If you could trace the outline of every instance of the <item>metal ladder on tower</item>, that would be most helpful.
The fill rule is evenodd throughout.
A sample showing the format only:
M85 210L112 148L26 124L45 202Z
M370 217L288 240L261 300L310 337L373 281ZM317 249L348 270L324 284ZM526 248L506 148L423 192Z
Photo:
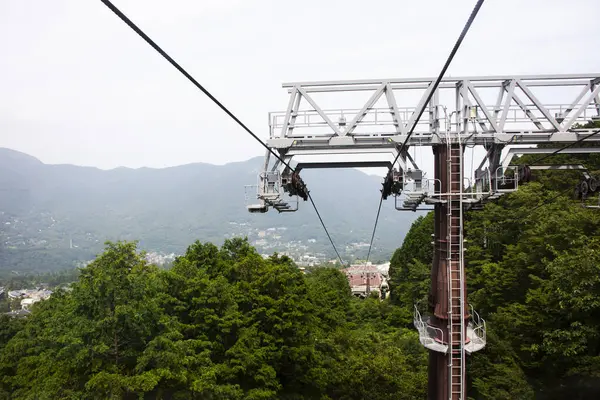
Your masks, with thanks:
M466 336L464 316L465 315L463 271L464 262L463 257L463 183L462 179L463 157L460 133L454 146L451 139L447 137L448 198L447 209L447 247L448 305L449 361L448 365L449 371L449 378L448 399L453 400L465 400L465 342Z

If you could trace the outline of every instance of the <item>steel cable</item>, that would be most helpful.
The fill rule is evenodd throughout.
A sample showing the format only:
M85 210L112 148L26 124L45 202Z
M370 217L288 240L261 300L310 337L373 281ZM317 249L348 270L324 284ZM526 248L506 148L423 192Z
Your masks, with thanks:
M413 133L415 128L423 113L427 105L430 101L446 72L469 29L484 1L485 0L478 0L462 31L443 67L438 77L431 88L429 93L415 120L408 133L406 138L398 150L398 153L389 168L388 172L388 176L400 156ZM383 200L383 190L381 197L371 238L367 258L368 263L377 227Z
M208 97L249 134L281 162L295 172L295 170L270 148L224 105L203 86L171 57L134 23L109 0L101 0L106 6L124 22L172 65L181 73L193 84ZM335 252L343 266L343 261L331 237L312 197L307 189L307 194L316 213Z

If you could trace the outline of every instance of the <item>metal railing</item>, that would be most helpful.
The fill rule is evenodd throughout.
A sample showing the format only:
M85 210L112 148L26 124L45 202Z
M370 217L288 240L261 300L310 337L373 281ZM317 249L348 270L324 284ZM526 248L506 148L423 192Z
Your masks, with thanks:
M446 346L444 339L444 335L443 331L439 328L433 326L422 320L422 316L415 304L414 309L414 324L417 329L419 333L419 338L422 345L429 348L428 345Z
M518 189L519 177L519 166L510 166L505 168L501 167L498 167L495 172L495 185L494 190L500 193L513 192ZM506 173L507 170L512 170L514 171L512 176L507 176ZM503 188L499 186L507 186Z
M471 311L471 318L473 331L476 337L471 340L480 340L482 344L486 345L485 344L487 340L486 331L486 323L484 319L480 317L478 313L474 310L472 305L470 305Z
M544 114L533 104L524 104L526 111L517 105L512 105L507 109L504 123L503 131L517 131L528 130L537 131L552 128ZM354 134L363 134L372 135L375 127L381 130L380 134L396 134L394 118L390 108L370 108L364 112L364 116L356 125ZM310 127L310 135L331 134L331 129L328 124L316 110L310 109L296 111L294 121L288 123L288 127L292 127L296 133ZM326 109L322 112L343 131L349 126L353 117L362 110L359 109ZM279 138L285 123L287 112L283 111L269 113L270 138ZM488 119L484 117L483 110L479 107L472 107L473 110L477 110L477 115L466 118L470 123L474 123L478 132L492 132ZM457 123L446 117L438 117L433 123L443 131L453 131L464 122ZM581 112L574 121L583 123L598 115L597 105L589 104ZM566 111L574 107L569 104L549 104L544 106L549 114L562 120L559 116ZM398 107L398 119L405 123L409 121L416 108L412 107ZM431 121L425 117L417 122L417 127L427 127L424 132L430 132ZM499 111L493 107L486 107L487 114L494 116L495 122L499 122L500 118ZM289 134L286 128L285 137L304 137L301 133ZM488 129L482 130L480 123L488 124ZM369 128L367 132L361 132L360 127ZM540 129L536 124L548 125L544 128ZM323 128L323 132L315 132L319 128ZM389 127L389 129L380 129L383 127Z

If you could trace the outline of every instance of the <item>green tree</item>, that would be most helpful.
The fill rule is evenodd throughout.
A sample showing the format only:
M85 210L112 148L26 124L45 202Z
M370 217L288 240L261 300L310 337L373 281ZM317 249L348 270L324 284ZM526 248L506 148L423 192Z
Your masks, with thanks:
M396 250L391 260L389 273L390 279L390 291L392 302L411 309L415 303L426 299L431 280L430 273L433 260L433 251L432 240L434 216L430 211L425 217L421 216L413 223L400 248Z
M288 257L273 256L265 261L244 239L227 240L221 249L197 242L188 248L186 255L177 259L171 271L166 273L168 283L165 309L174 313L182 325L181 335L174 343L174 347L189 341L197 341L196 356L203 359L184 384L202 398L239 398L250 399L283 398L310 398L319 392L321 375L315 354L312 333L315 322L314 309L308 298L308 290L303 276Z
M147 265L142 255L137 253L135 243L109 243L106 251L87 267L82 269L80 279L73 287L73 293L55 292L49 300L36 304L24 328L13 337L2 351L1 360L5 377L1 383L13 393L13 398L73 398L88 397L121 398L152 389L156 381L136 370L137 358L144 350L150 340L161 328L161 313L155 298L160 286L156 267Z
M329 330L345 324L347 320L347 315L352 298L351 291L346 275L338 269L332 268L318 268L306 276L306 280L310 300L314 307L321 328Z

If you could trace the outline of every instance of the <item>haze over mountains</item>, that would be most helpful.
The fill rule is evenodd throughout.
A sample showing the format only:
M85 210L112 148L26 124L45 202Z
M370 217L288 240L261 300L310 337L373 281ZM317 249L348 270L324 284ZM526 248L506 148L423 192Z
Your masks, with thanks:
M227 237L246 235L261 252L288 251L300 253L322 253L330 259L334 253L310 204L302 201L298 212L279 214L275 211L257 215L248 213L245 208L244 185L255 184L263 157L220 166L199 163L161 169L142 168L138 169L120 168L108 170L70 165L47 165L29 155L0 147L0 268L44 269L51 263L89 257L101 250L104 241L120 239L139 240L142 248L152 251L181 254L195 239L220 243ZM302 174L340 252L347 258L364 258L368 248L360 242L369 242L380 194L380 179L357 170L305 170ZM411 223L418 214L395 211L392 198L384 203L376 237L375 259L387 259L400 244ZM26 261L24 254L42 252L37 261Z

